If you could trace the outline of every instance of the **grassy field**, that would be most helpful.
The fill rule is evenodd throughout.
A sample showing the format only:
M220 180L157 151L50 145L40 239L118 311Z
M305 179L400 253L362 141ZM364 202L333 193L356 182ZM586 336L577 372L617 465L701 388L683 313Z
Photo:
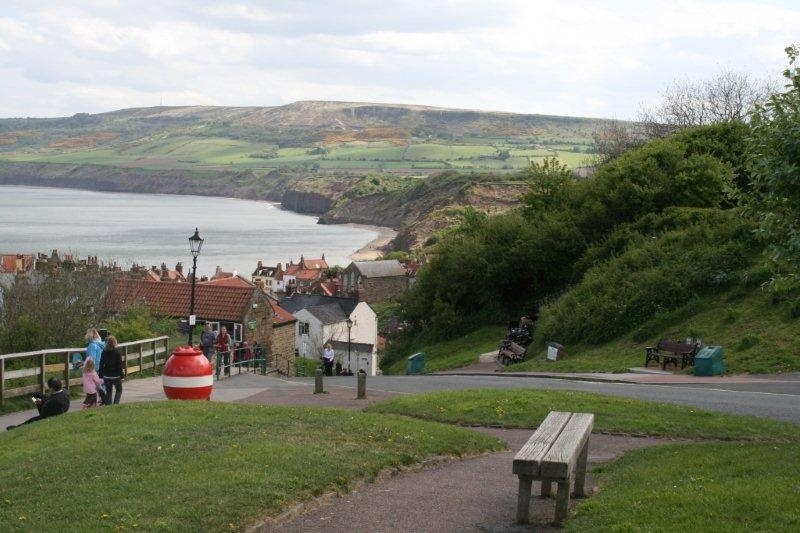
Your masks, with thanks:
M800 371L800 354L796 341L800 319L791 315L791 306L776 303L767 292L756 289L744 295L737 292L699 299L676 311L654 319L632 334L599 346L565 346L569 357L557 362L546 362L544 349L535 350L534 357L508 369L515 371L599 371L622 372L631 367L644 365L644 347L655 345L660 338L683 339L690 336L702 339L705 345L723 346L727 373L775 373ZM688 367L684 372L692 372Z
M787 532L800 530L800 484L800 445L791 444L722 443L698 443L690 445L669 445L630 452L614 464L600 467L598 473L600 491L577 505L573 518L565 524L565 531L575 532L596 531L715 531L738 532L763 531Z
M362 141L346 142L324 145L325 153L316 153L318 146L288 147L281 148L267 143L258 143L222 137L197 137L185 134L175 135L165 134L122 144L80 148L38 147L34 149L0 152L0 159L18 161L123 165L154 169L190 169L194 168L215 169L268 169L290 166L318 164L321 169L378 169L397 170L458 168L463 169L505 170L525 168L531 160L554 155L570 168L585 164L588 153L571 151L573 144L566 150L559 150L555 147L519 148L503 139L481 138L448 142L439 140L424 143L410 140L402 144L385 141L366 142ZM496 158L500 150L508 150L510 157L504 160ZM589 140L585 138L579 148L585 151L589 149Z
M483 390L473 390L440 392L400 397L370 406L369 411L382 413L409 414L422 419L465 425L488 425L515 428L535 428L552 411L590 412L595 414L595 431L605 433L673 438L787 442L800 442L800 428L794 425L751 417L736 416L668 404L571 391L505 390Z
M85 411L51 419L0 434L2 484L0 488L0 522L4 531L32 531L68 527L73 531L124 530L238 531L262 517L275 515L292 503L308 500L328 491L345 491L354 480L372 478L383 469L413 464L427 457L443 455L466 455L504 448L500 441L468 430L400 417L319 409L284 408L204 402L152 402Z

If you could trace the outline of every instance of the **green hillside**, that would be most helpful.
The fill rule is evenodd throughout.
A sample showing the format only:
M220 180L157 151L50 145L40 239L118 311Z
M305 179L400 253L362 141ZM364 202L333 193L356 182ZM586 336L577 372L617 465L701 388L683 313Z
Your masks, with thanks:
M471 111L414 106L333 102L299 102L285 106L257 108L193 107L163 107L130 109L92 115L80 113L70 117L47 119L0 119L0 160L111 165L160 170L186 169L267 171L285 168L302 168L308 171L363 171L379 170L422 174L449 168L513 171L526 167L530 161L555 156L573 168L586 163L591 156L592 134L607 121L595 119Z
M404 356L419 350L431 353L431 369L453 368L485 351L497 348L504 325L524 314L539 318L525 360L513 370L592 371L622 371L644 364L644 348L663 339L701 338L706 345L721 345L725 349L729 372L787 372L800 370L800 354L795 343L800 317L800 289L788 266L775 266L765 251L780 242L766 240L768 227L759 219L772 223L774 218L761 213L744 161L752 149L749 126L736 122L681 131L665 139L653 140L601 166L593 177L576 181L566 167L550 160L525 171L529 189L519 207L496 216L464 211L460 224L440 233L430 251L430 260L401 302L400 314L408 326L390 347L382 367L389 372L402 372ZM547 342L561 342L570 356L550 365L543 360ZM467 349L461 349L456 340L472 338Z

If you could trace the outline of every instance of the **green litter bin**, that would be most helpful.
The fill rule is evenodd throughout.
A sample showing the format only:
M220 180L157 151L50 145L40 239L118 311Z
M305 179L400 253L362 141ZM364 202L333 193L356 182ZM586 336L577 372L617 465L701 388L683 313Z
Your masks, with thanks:
M695 355L694 362L694 375L699 376L705 376L720 375L725 372L724 357L724 352L722 346L705 346Z
M416 374L422 373L424 371L426 355L423 351L412 355L408 358L407 369L407 375Z

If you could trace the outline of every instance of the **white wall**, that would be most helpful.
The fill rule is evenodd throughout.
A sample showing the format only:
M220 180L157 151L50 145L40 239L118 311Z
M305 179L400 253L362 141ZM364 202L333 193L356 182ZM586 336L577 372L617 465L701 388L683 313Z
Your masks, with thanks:
M316 360L322 355L323 344L326 338L322 323L304 308L293 314L298 320L295 326L296 330L296 348L300 356ZM300 334L300 327L303 322L308 322L309 326L309 330L308 334Z

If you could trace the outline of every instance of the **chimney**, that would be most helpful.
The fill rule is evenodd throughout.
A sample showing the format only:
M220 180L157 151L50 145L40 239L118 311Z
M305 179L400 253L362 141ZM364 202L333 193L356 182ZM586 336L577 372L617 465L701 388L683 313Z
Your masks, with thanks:
M258 269L262 269L263 267L263 262L260 260L259 259L257 266Z
M182 262L178 262L175 266L175 270L180 274L183 275L183 267Z

